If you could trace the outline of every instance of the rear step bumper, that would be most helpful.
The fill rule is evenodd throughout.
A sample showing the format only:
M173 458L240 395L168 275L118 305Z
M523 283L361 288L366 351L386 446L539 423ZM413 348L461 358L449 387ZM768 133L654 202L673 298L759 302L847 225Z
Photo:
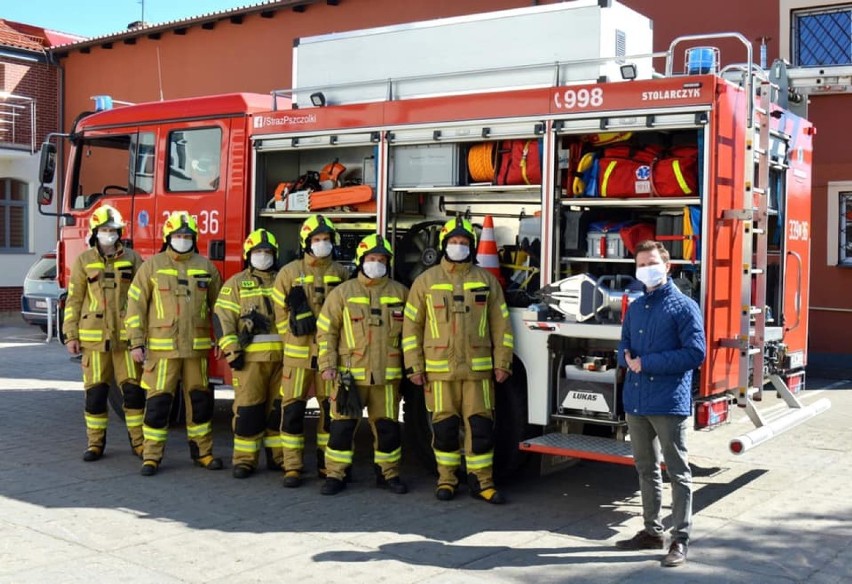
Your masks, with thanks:
M608 438L572 434L552 433L546 435L521 442L519 446L520 450L550 455L561 456L633 466L634 462L630 443Z

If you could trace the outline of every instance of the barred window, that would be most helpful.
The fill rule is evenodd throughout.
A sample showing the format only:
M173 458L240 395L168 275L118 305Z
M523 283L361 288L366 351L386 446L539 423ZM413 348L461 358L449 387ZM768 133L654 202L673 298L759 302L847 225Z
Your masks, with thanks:
M791 20L791 40L792 56L794 65L803 67L842 66L852 64L852 3L845 5L794 11Z
M852 266L852 192L841 192L839 202L839 225L838 242L839 246L838 253L838 264L845 266Z
M11 252L18 253L27 251L28 247L27 211L28 207L28 184L22 181L8 178L0 178L0 252Z

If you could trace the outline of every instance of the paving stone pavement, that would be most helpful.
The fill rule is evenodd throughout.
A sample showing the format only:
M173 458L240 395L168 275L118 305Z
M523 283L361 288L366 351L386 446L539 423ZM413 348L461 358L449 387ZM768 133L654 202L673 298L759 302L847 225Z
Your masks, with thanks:
M246 481L233 480L229 470L214 472L192 467L182 428L172 429L161 473L151 479L139 476L139 460L131 455L121 423L112 416L106 457L95 463L81 462L85 440L79 367L57 342L45 344L39 330L0 319L0 583L51 582L260 582L279 581L400 583L562 582L827 583L849 582L852 571L852 456L852 430L846 414L852 407L852 381L810 381L804 402L827 396L834 406L828 412L737 458L727 452L728 439L751 428L747 418L737 411L732 423L711 432L693 432L689 442L695 471L695 524L688 565L671 570L659 567L662 552L618 552L613 541L642 528L636 476L631 467L585 462L544 477L516 480L503 487L511 503L499 508L461 496L448 504L433 499L433 479L412 456L404 455L403 473L413 490L402 497L374 488L369 459L369 437L360 433L354 483L338 497L320 497L317 478L298 489L283 489L278 474L264 471ZM216 453L230 460L229 401L219 399L214 420ZM772 394L760 407L769 415L782 409Z

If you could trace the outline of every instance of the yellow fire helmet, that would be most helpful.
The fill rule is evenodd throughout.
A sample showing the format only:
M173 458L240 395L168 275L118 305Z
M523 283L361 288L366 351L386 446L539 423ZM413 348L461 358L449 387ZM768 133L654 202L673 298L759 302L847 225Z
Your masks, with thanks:
M111 206L105 204L96 209L89 218L90 234L94 235L97 229L102 227L122 230L125 224L119 211Z
M336 245L339 243L337 231L330 220L319 214L317 214L306 219L302 225L299 235L302 248L306 252L310 250L310 241L312 237L322 233L331 233L332 243Z
M382 236L377 234L370 234L363 238L359 243L356 249L355 256L356 265L361 266L364 256L375 253L380 253L386 255L389 259L393 257L393 251L390 242Z
M163 241L167 242L170 236L177 233L183 234L187 233L197 237L198 231L196 220L186 211L173 211L166 220L163 227Z
M278 256L278 245L275 236L270 232L261 228L251 232L244 242L243 247L244 251L243 258L248 259L250 253L256 250L263 249L267 249L272 250L276 260Z
M476 250L476 234L471 222L461 217L457 217L446 222L439 234L439 238L438 243L441 250L446 252L446 242L450 237L457 236L466 236L470 241L472 250Z

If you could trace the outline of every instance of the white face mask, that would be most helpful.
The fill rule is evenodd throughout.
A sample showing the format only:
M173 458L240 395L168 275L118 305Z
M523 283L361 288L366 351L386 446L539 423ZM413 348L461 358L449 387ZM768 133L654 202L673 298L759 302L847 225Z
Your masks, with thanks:
M667 274L667 269L665 264L655 264L647 266L639 267L636 270L636 278L648 288L653 288L665 282Z
M112 248L118 240L118 233L114 232L97 232L97 240L101 247L108 248Z
M449 243L446 247L446 254L449 260L456 262L466 261L470 255L470 246L465 244L457 244Z
M311 243L311 251L314 256L318 258L323 258L328 257L331 253L333 247L331 241L324 240Z
M191 250L193 246L193 240L190 238L180 238L172 237L170 240L170 245L175 252L180 253L185 253Z
M270 269L274 263L274 258L272 254L261 252L255 252L250 255L250 262L252 267L258 270L265 271Z
M387 265L380 261L365 261L362 268L364 273L368 278L373 279L381 278L387 274Z

